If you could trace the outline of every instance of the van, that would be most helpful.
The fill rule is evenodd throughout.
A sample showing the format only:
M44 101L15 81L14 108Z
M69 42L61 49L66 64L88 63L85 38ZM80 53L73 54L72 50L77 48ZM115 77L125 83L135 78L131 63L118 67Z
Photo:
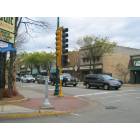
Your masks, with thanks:
M86 88L94 87L98 88L102 88L106 90L112 89L116 89L117 90L122 86L121 82L118 82L120 81L108 75L104 74L89 74L85 76L84 83L83 83Z

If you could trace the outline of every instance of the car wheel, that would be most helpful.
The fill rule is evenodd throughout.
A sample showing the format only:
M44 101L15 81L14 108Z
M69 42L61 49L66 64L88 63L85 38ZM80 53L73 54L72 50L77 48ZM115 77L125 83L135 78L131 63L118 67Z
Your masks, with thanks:
M114 89L118 90L120 88L117 87Z
M68 85L65 83L62 84L66 87Z
M86 88L90 89L88 88L90 88L90 84L86 84Z
M77 84L73 84L73 87L76 87Z
M108 90L110 88L108 84L105 84L104 86L104 90Z

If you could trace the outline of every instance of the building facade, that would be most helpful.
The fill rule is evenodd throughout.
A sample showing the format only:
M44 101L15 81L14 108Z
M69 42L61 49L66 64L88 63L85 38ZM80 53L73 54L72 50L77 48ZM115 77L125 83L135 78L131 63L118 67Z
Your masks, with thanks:
M87 50L88 52L87 48L83 48L79 50L79 55L77 56L79 59L79 63L76 70L77 76L82 82L85 76L86 75L90 73L99 73L103 73L111 75L116 78L123 80L126 83L132 81L133 77L132 79L131 73L132 73L129 68L131 59L132 59L131 56L140 55L140 49L138 49L130 48L126 47L119 46L115 48L111 54L106 54L101 58L96 60L94 68L94 72L93 71L92 61L89 60L86 56ZM71 66L71 62L70 64L69 67L65 68L65 72L66 71L70 73L71 73L74 71ZM71 61L71 59L69 60Z
M130 83L139 84L140 84L140 55L134 55L130 57L130 62L129 66L130 74Z

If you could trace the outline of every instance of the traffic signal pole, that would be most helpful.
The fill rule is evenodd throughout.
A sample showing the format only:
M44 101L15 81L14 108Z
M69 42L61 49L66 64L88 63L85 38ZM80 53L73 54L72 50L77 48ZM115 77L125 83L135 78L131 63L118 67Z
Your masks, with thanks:
M57 19L57 23L56 38L56 75L55 88L54 95L56 95L60 97L64 96L63 95L62 88L62 81L63 79L62 74L62 70L63 66L66 66L68 62L68 38L67 40L68 34L68 28L59 27L59 16Z
M60 50L61 50L60 53L60 60L59 73L60 80L59 83L59 95L57 96L62 97L63 97L62 84L62 30L63 32L62 28L60 28L61 36L61 40L60 47L61 45Z
M63 95L62 88L62 76L61 78L62 72L62 29L63 28L59 27L59 16L57 19L57 23L56 38L56 75L55 88L54 95L56 95L60 97L64 96Z
M54 96L57 96L59 93L59 68L57 63L58 61L58 51L57 53L58 45L56 41L56 73L55 86ZM57 17L57 27L56 36L57 36L57 32L59 28L59 17ZM57 37L56 39L57 42Z

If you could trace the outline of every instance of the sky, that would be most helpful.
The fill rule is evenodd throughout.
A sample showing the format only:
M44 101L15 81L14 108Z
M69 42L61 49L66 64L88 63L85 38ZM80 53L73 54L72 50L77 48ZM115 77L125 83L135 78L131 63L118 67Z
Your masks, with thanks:
M117 44L121 46L135 48L139 48L140 50L140 18L136 17L128 18L129 17L124 18L124 17L119 18L115 17L102 17L104 18L98 17L69 17L60 17L60 26L62 26L69 29L69 50L74 50L79 48L80 46L77 45L77 40L81 37L88 35L93 35L103 37L108 37L110 41L116 42ZM55 17L44 17L36 18L34 19L46 21L48 24L48 29L44 31L36 32L32 32L30 33L32 37L29 37L28 41L24 46L24 50L29 51L27 52L40 51L45 51L49 52L51 51L55 51L55 34L56 30L57 18Z

